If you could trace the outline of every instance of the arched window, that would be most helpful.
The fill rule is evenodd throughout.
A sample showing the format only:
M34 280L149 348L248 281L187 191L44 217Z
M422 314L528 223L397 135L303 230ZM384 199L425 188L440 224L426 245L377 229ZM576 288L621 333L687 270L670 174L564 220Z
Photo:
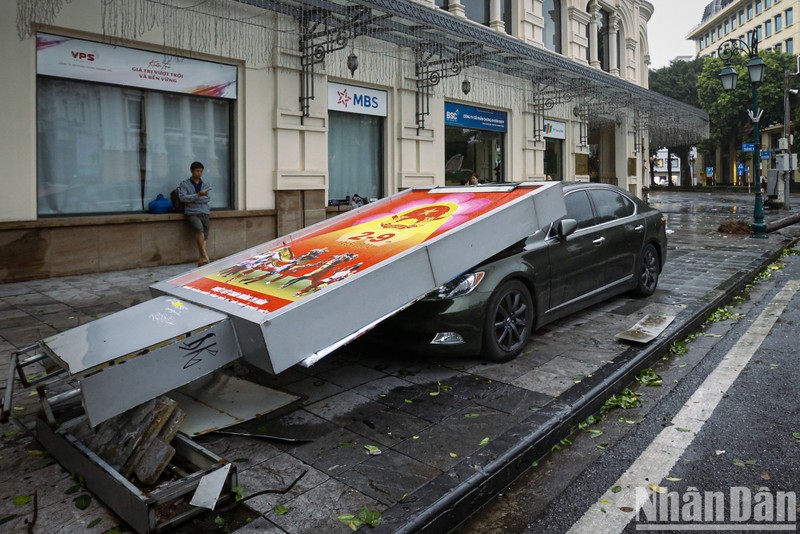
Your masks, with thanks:
M557 53L562 53L561 24L561 0L543 0L544 33L543 38L545 48Z
M611 29L609 19L609 13L603 9L598 11L597 32L597 40L598 52L597 56L602 70L606 71L610 71L610 59L609 55L610 47L610 33Z

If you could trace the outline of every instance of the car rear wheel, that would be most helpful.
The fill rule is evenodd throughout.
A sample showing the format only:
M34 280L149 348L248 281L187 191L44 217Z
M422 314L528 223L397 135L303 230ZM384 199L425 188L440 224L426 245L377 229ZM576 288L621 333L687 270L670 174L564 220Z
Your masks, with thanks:
M659 276L659 257L655 247L651 244L647 244L642 253L638 277L638 284L634 291L635 296L646 297L652 295L657 288Z
M493 294L489 301L484 327L482 356L491 361L498 362L505 362L514 359L522 350L530 337L534 316L533 302L528 288L520 281L512 280L501 285Z

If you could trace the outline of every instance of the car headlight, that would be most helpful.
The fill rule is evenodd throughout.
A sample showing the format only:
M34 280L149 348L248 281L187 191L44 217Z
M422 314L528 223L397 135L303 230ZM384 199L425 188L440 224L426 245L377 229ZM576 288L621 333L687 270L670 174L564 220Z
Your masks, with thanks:
M455 278L441 286L427 295L423 300L437 300L450 299L466 295L472 292L478 286L485 276L485 272L481 271L465 273Z

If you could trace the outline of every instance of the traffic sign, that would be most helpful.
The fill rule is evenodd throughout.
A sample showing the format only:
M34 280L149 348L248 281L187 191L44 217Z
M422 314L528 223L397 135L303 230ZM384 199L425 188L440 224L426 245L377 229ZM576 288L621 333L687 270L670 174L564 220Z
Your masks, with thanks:
M762 150L761 153L761 160L769 160L770 158L771 153L770 150Z
M745 153L754 153L755 151L755 147L754 143L742 143L742 152Z
M737 166L737 174L739 175L743 175L745 171L745 167L743 163L739 162Z

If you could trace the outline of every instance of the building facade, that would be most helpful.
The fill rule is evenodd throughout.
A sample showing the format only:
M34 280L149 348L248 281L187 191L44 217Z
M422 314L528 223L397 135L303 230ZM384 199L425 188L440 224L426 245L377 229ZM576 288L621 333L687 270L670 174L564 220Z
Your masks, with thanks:
M16 16L0 19L0 39L8 52L0 60L4 71L16 73L0 86L3 123L0 146L5 164L0 202L0 280L14 280L192 261L195 248L180 214L148 214L147 204L188 176L191 161L202 161L212 188L212 226L208 253L218 258L277 237L350 209L350 200L381 198L406 188L457 185L476 172L483 182L553 179L609 181L639 195L645 181L647 141L686 143L708 135L706 114L647 90L647 25L654 8L645 0L342 0L327 2L316 0L78 0L66 1L16 0Z
M687 38L695 42L697 55L703 57L707 56L716 57L719 44L728 39L737 38L746 42L751 31L755 29L759 43L759 49L794 54L800 37L800 26L794 22L800 5L794 0L715 0L706 6L701 23L690 32Z

